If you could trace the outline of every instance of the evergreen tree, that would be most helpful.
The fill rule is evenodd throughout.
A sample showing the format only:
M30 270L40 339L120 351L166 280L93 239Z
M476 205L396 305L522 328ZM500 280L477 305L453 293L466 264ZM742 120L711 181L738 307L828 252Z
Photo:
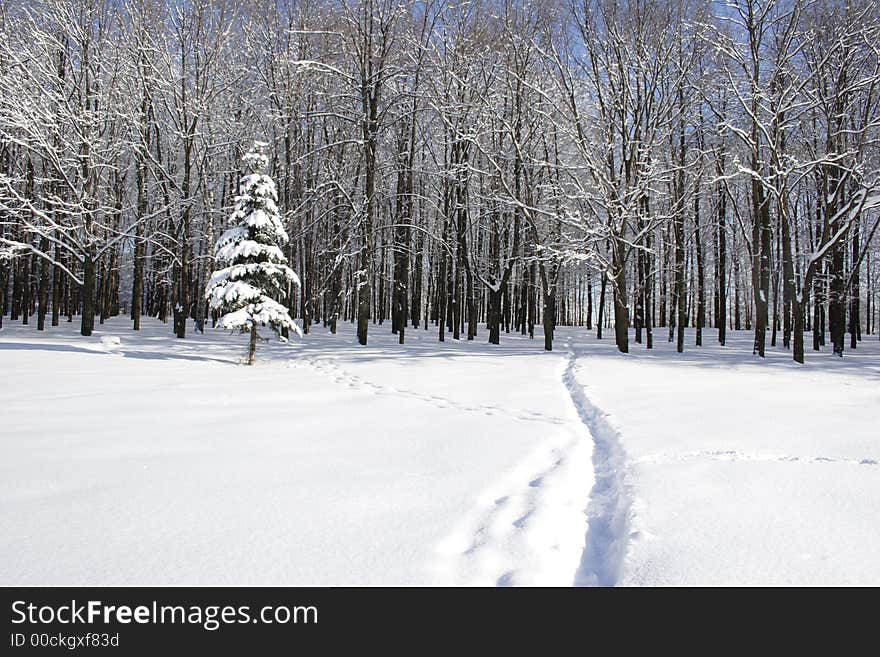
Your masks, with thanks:
M243 162L249 173L240 179L240 193L235 200L235 208L230 217L231 228L225 231L215 245L215 255L218 262L229 265L214 272L207 286L206 295L211 307L222 315L219 321L221 327L242 333L250 332L250 338L247 365L253 365L257 340L262 338L256 333L259 326L269 326L280 340L282 329L289 329L302 336L301 330L291 318L287 309L272 297L286 296L291 285L300 286L299 278L287 264L287 260L279 246L287 243L289 238L282 224L277 205L277 188L272 178L262 172L268 167L268 158L264 153L267 143L256 141L250 151L244 155Z

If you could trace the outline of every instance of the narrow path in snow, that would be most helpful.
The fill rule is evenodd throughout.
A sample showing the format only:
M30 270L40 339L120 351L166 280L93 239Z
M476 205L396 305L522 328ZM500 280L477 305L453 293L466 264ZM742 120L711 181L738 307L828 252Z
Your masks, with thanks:
M436 581L441 584L495 586L570 586L584 548L586 525L585 508L593 482L591 461L593 442L587 428L572 414L564 418L544 416L553 421L546 425L533 452L519 463L505 476L494 482L483 492L474 508L465 513L455 529L437 548L438 558L434 565ZM508 412L511 416L521 420L542 417L538 412L525 417L522 412ZM556 377L558 382L564 372L565 360L560 359Z
M438 408L449 408L466 412L478 413L489 416L501 415L524 421L539 422L561 425L567 423L564 419L528 409L513 410L489 404L479 405L466 404L442 396L425 394L413 390L380 384L366 380L349 372L340 366L324 358L306 356L289 360L290 367L305 365L324 375L332 377L337 384L379 395L394 395L427 403Z
M619 580L629 540L632 502L626 479L626 458L619 439L619 433L608 421L605 414L588 399L583 386L577 380L576 373L578 369L577 354L568 342L566 346L570 351L563 381L581 422L585 425L593 439L594 445L592 459L594 474L594 484L589 497L586 542L574 580L575 586L614 586Z
M575 417L562 418L531 410L469 404L444 397L372 382L350 372L326 357L305 356L289 360L289 367L307 367L333 379L334 383L378 395L392 395L458 411L495 415L556 426L531 456L519 464L510 474L487 490L471 513L465 517L457 530L440 545L437 575L441 583L507 586L512 585L586 585L613 586L619 579L630 533L630 499L625 477L625 458L616 429L606 420L604 413L590 402L576 376L578 365L576 353L567 344L570 354L560 365L561 382L572 402Z
M650 464L702 459L725 461L743 461L821 463L840 463L854 465L880 465L880 461L876 458L840 458L821 456L800 456L744 452L732 450L715 450L711 451L693 451L678 453L660 453L644 455L635 460L639 463Z
M546 438L529 457L517 465L512 472L485 491L474 508L463 517L456 530L438 546L437 581L443 584L493 586L569 586L583 548L585 523L584 506L591 484L591 442L587 434L570 426Z

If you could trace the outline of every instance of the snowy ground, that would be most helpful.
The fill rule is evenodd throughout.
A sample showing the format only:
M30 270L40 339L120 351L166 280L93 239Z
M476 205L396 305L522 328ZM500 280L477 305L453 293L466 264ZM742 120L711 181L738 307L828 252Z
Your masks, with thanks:
M540 341L505 335L499 348L479 341L437 344L435 331L410 331L402 348L386 326L372 328L369 347L357 346L348 325L335 337L318 328L300 343L260 345L257 367L239 367L245 339L216 331L175 341L168 326L150 320L138 335L116 318L85 339L68 323L44 333L5 322L0 341L0 584L500 584L880 584L880 440L875 425L880 407L880 344L869 338L842 360L808 352L808 366L797 368L780 348L760 363L749 355L749 335L734 335L728 348L709 346L677 356L660 334L653 354L636 345L628 357L581 329L559 329L556 352L544 353Z

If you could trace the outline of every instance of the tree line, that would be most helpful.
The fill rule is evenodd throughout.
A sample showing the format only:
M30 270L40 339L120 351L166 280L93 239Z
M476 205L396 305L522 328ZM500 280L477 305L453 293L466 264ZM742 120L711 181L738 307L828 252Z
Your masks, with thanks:
M244 151L255 139L264 140L286 233L285 255L302 280L278 299L309 328L356 321L359 343L386 321L403 344L408 330L433 330L440 339L475 339L482 331L496 345L504 332L543 333L544 347L552 350L554 327L566 324L611 331L619 351L629 352L631 338L651 349L657 333L685 350L685 327L696 327L696 345L712 337L724 345L728 329L753 331L756 355L780 341L802 363L806 331L817 351L828 341L837 356L877 329L880 199L880 8L874 0L424 0L11 0L0 7L0 321L35 321L39 330L79 314L83 336L111 315L129 314L136 331L144 315L168 321L179 339L217 320L203 296L214 265L214 244L235 205Z

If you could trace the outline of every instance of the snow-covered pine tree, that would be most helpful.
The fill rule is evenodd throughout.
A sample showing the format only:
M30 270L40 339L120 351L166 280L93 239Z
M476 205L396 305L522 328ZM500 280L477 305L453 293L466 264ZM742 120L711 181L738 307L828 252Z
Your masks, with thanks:
M229 265L214 272L207 286L206 296L211 308L221 313L220 326L233 331L250 332L250 338L247 365L253 365L259 326L269 326L281 340L281 330L287 328L302 336L301 330L289 315L288 309L273 298L287 294L291 285L300 286L299 278L287 264L287 260L279 246L287 243L289 239L281 221L277 204L277 188L272 178L263 172L268 166L268 159L265 153L267 143L256 141L243 158L244 166L249 172L240 180L240 193L235 200L235 208L230 217L231 227L225 231L215 245L215 256L218 262Z

